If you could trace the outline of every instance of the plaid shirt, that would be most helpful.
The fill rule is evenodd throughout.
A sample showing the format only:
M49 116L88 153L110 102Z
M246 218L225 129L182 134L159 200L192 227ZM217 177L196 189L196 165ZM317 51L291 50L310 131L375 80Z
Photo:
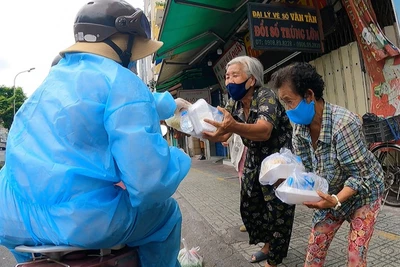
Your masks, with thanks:
M336 211L332 209L317 210L314 214L313 224L317 223L325 217L328 212L336 217L340 217L349 220L354 211L365 205L372 203L382 196L384 188L383 180L384 176L383 171L381 166L373 154L368 150L362 130L362 125L359 119L356 115L344 108L325 102L323 113L321 130L315 151L313 150L309 127L302 125L295 125L293 136L293 148L295 153L300 156L307 172L313 172L327 179L329 186L329 194L336 194L340 192L344 186L349 187L358 192L343 203L341 207Z

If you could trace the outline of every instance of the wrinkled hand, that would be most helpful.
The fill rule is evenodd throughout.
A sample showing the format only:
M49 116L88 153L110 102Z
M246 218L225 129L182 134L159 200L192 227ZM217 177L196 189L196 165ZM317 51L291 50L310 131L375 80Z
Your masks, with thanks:
M217 128L215 132L211 132L205 131L203 133L203 138L207 139L211 141L221 141L217 138L219 138L228 133L232 132L232 128L235 123L236 125L236 122L230 113L225 109L218 106L218 110L223 113L223 121L219 122L207 119L204 119L205 122L210 124L216 127Z
M191 104L191 103L187 101L184 99L180 98L176 98L175 101L175 102L177 106L176 111L175 109L175 114L179 113L184 110L187 110Z
M324 209L331 208L336 206L337 202L335 198L328 194L326 194L318 190L317 193L322 199L320 201L316 202L304 202L303 204L309 208L318 209Z

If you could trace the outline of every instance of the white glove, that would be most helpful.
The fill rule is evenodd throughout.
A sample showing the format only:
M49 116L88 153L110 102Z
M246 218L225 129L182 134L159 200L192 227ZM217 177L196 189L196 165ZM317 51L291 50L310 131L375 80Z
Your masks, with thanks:
M191 104L190 102L186 101L186 100L181 98L177 98L176 100L175 98L175 102L177 106L177 107L175 111L175 114L179 113L184 110L187 110Z

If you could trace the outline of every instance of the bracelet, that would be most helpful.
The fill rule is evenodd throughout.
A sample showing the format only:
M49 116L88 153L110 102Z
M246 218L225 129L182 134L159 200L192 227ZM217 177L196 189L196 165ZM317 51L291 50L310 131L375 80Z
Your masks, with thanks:
M338 198L335 194L330 195L335 198L337 202L336 206L332 209L337 210L341 207L341 203Z

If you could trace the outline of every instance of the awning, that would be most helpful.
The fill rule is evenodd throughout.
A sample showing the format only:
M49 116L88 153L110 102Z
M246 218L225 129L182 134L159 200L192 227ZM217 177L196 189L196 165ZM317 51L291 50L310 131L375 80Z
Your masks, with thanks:
M160 31L159 40L163 41L164 45L158 51L154 60L167 59L174 55L195 49L200 47L204 48L209 45L226 42L235 28L245 18L247 9L245 4L250 1L246 0L170 0L167 3L162 26Z
M170 59L162 61L158 79L157 81L157 85L162 84L168 80L170 78L176 74L185 70L191 67L187 62L194 58L200 51L201 49L201 47L200 47L183 53L172 56Z
M172 89L177 85L182 83L183 80L190 79L200 78L204 75L201 68L194 68L196 69L191 69L182 71L178 73L172 77L166 82L160 85L157 85L156 88L157 92L161 92L168 91Z

